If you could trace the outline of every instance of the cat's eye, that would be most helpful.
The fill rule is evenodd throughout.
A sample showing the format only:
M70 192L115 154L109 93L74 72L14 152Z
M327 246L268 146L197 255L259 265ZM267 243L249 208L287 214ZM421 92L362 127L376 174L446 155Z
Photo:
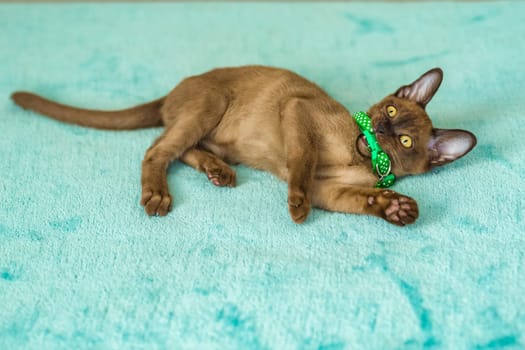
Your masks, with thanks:
M404 135L401 135L399 139L404 148L408 148L412 147L412 138L408 136Z
M390 118L395 117L397 113L397 109L393 106L387 106L387 112Z

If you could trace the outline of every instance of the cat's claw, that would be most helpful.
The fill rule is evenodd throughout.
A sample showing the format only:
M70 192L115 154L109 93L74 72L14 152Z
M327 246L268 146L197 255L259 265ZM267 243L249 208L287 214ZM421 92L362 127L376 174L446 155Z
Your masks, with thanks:
M223 167L221 168L213 168L206 171L206 174L208 178L214 185L219 186L223 186L236 187L236 174L234 170L228 167Z
M380 216L394 225L403 226L414 223L418 217L419 213L418 207L416 201L411 198L392 191L383 191L377 199L377 203L381 206ZM369 199L369 205L372 201L375 205L375 199Z
M151 216L165 216L172 208L172 199L169 193L164 193L159 191L146 190L142 192L141 203L144 207L147 214Z

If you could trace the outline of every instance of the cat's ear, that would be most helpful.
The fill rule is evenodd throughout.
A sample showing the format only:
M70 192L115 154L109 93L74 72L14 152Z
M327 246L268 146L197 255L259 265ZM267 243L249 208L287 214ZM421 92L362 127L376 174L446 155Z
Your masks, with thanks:
M463 130L433 129L433 133L428 145L429 159L431 167L444 165L462 157L473 149L477 142L476 137L468 131Z
M443 79L443 71L439 68L434 68L424 74L411 84L400 87L394 94L396 97L408 99L418 103L424 108L426 105L432 98L438 89Z

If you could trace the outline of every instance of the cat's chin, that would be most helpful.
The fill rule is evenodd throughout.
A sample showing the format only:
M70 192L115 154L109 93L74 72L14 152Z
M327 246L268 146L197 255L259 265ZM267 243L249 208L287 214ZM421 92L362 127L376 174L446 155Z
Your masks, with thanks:
M356 142L356 146L358 151L363 157L370 158L371 156L369 149L368 143L365 137L362 133L358 138Z

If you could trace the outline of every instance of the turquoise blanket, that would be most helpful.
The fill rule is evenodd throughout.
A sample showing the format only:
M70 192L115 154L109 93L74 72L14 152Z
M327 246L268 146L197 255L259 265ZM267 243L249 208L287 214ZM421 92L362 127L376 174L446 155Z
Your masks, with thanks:
M0 349L412 349L429 348L462 349L525 348L525 232L524 213L525 31L525 2L419 3L398 3L98 4L0 5ZM400 229L375 218L315 210L304 225L295 225L288 216L286 184L269 174L237 165L238 188L215 188L203 174L177 162L169 170L169 184L175 198L174 209L167 217L147 217L139 204L141 159L161 128L113 133L63 124L17 108L8 97L13 90L31 90L66 103L100 109L116 109L161 97L183 78L216 67L258 63L289 68L318 83L352 111L364 109L435 65L444 68L445 82L427 109L438 127L469 129L478 136L478 146L465 158L432 173L400 180L393 189L418 199L421 213L416 225Z

